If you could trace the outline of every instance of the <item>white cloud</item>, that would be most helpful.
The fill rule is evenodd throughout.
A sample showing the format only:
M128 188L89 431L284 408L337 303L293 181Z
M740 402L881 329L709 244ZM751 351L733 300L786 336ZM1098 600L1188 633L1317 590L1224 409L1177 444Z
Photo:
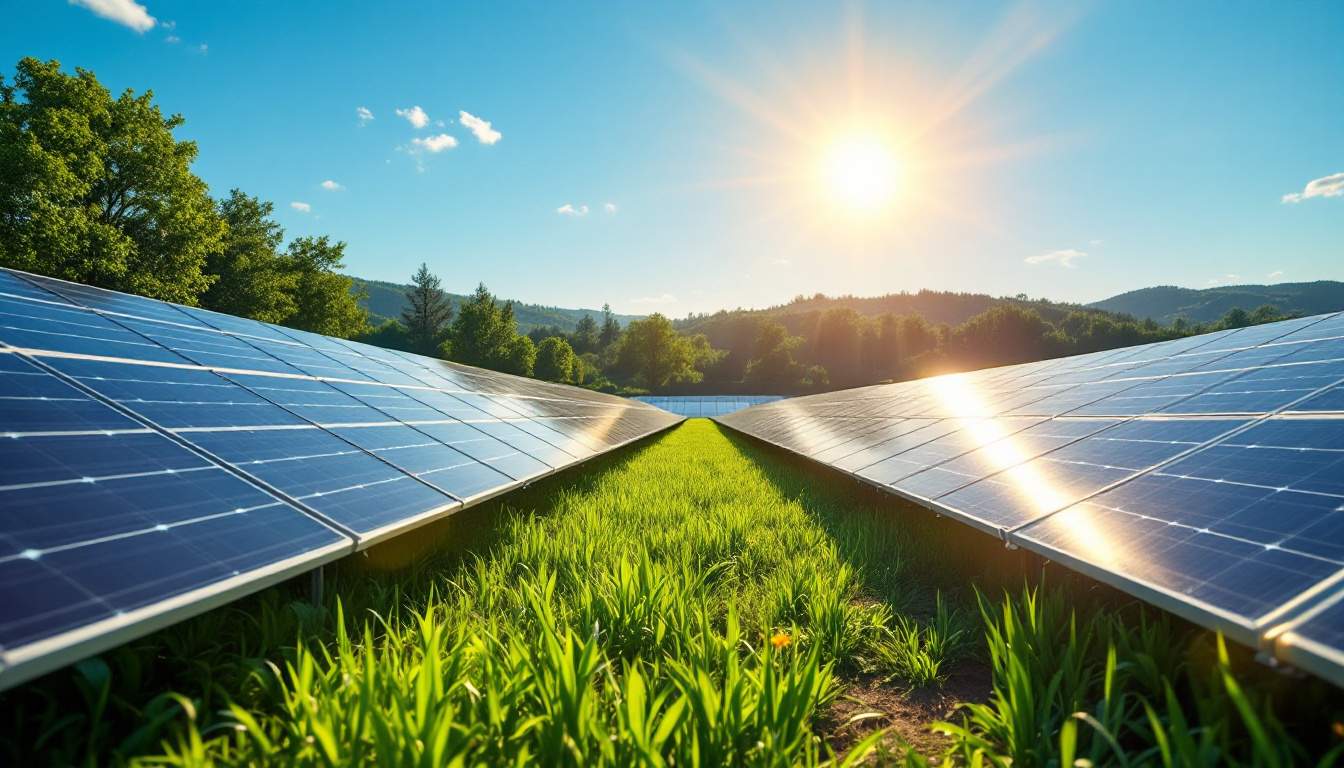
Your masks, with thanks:
M362 126L375 119L371 110L364 106L359 106L356 111L360 126Z
M328 179L323 181L320 186L324 189L330 191L342 191L346 188L336 181Z
M648 296L630 299L630 303L640 305L665 305L675 303L677 300L675 296L669 293L666 293L655 296Z
M290 203L290 207L294 210L303 213L310 213L312 209L311 205L308 202L294 201Z
M1075 268L1077 260L1087 257L1088 253L1075 249L1064 249L1036 255L1029 256L1024 259L1025 263L1032 265L1054 263L1066 268Z
M1284 274L1284 270L1276 270L1267 274L1267 279L1273 280L1282 277Z
M169 44L176 44L180 42L180 38L175 35L169 35L165 38L165 42Z
M617 205L611 202L608 202L603 205L604 211L608 214L614 214L618 211Z
M501 133L493 129L490 122L464 111L459 112L459 122L473 133L480 143L490 145L497 143L502 137Z
M207 44L203 43L198 46L198 51L203 55L208 54L209 49Z
M585 216L589 213L589 208L586 204L577 206L569 203L566 203L556 209L556 213L561 215L578 217Z
M406 119L414 128L421 129L427 126L430 122L430 118L424 110L417 105L407 109L396 109L395 114Z
M1095 247L1099 247L1103 245L1103 241L1100 239L1094 239L1089 241L1089 245Z
M773 266L787 267L791 265L791 260L787 258L776 258L769 263Z
M1306 199L1317 197L1329 198L1336 197L1344 197L1344 172L1340 172L1309 181L1302 192L1285 194L1280 200L1284 203L1298 203Z
M71 4L83 7L102 17L132 29L137 32L142 33L156 26L157 20L149 14L145 6L131 0L69 0Z
M1239 274L1229 273L1219 277L1212 278L1207 281L1208 286L1213 286L1228 285L1240 283L1242 278Z
M456 147L458 143L455 138L447 134L439 134L437 135L424 138L414 138L411 143L415 150L423 150L432 153L438 153L444 150Z

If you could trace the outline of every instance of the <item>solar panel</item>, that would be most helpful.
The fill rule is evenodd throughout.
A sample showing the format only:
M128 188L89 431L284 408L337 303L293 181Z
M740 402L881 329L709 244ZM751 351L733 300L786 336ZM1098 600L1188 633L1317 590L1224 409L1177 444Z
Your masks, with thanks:
M715 417L725 415L751 406L783 399L781 395L707 395L705 396L638 396L633 399L655 406L663 410L685 417Z
M8 270L0 270L0 687L5 687L365 547L385 538L671 426L680 418L649 405L589 391L501 374L249 320Z
M1109 583L1344 685L1344 313L1303 318L1112 351L799 398L753 407L721 418L723 424L849 474Z

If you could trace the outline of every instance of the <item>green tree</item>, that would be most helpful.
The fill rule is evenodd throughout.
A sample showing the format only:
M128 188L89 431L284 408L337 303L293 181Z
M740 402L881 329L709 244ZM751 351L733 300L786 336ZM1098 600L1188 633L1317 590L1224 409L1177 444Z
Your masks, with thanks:
M149 91L137 96L129 89L114 99L89 70L77 69L73 77L62 72L59 62L24 58L18 64L12 85L0 78L0 265L193 305L212 282L205 270L207 256L220 250L225 228L203 181L189 170L198 150L194 142L176 140L172 132L184 123L180 115L163 116Z
M1239 307L1235 307L1228 310L1217 323L1218 327L1225 329L1229 329L1246 327L1252 323L1251 317L1249 313Z
M474 293L459 307L452 323L449 336L451 344L451 359L465 364L502 370L509 357L509 346L517 335L511 304L505 303L502 307L484 284L480 284Z
M611 311L609 304L603 304L603 320L598 340L601 350L607 350L619 340L622 334L621 326Z
M704 355L697 348L697 343L679 334L669 320L661 314L655 313L646 318L630 322L621 338L618 354L618 368L627 372L640 384L651 389L660 389L672 383L699 382L703 375L696 368L697 358Z
M953 330L949 353L959 366L999 365L1041 359L1051 356L1053 328L1034 309L1026 309L1013 305L999 305L972 317Z
M405 351L413 351L409 336L406 327L399 321L395 319L387 319L380 325L368 328L354 338L358 341L380 347ZM439 352L436 348L435 353Z
M801 367L794 358L794 353L802 342L802 337L790 336L782 324L772 321L764 321L760 325L753 357L747 364L744 376L745 383L765 389L788 388L797 384L802 374Z
M563 383L576 382L575 373L576 363L581 366L581 362L568 342L562 338L553 336L543 340L537 349L534 375L541 379Z
M529 337L515 333L513 337L506 345L504 349L504 357L500 364L496 366L498 370L520 376L533 377L537 355L537 347Z
M296 277L278 252L284 236L283 228L272 219L273 204L233 189L228 197L218 202L218 213L227 226L221 249L207 256L206 271L217 278L200 297L200 305L213 310L272 323L283 323L296 312L294 296Z
M359 302L364 296L353 291L353 280L337 272L343 265L345 242L331 242L327 236L298 238L291 242L286 253L287 269L294 281L295 312L283 322L291 327L331 336L351 338L365 331L368 325L368 315Z
M426 264L422 263L411 279L411 284L406 293L408 305L402 313L402 319L405 326L411 347L411 351L426 355L434 355L448 335L448 331L453 312L451 301L441 288L440 279L429 271Z
M845 307L834 307L824 312L818 320L812 343L813 358L828 371L831 380L843 385L849 385L862 379L860 361L860 329L862 319L855 310Z
M570 337L570 344L573 350L579 354L597 351L600 343L600 329L593 317L589 314L585 313L577 323L574 331Z

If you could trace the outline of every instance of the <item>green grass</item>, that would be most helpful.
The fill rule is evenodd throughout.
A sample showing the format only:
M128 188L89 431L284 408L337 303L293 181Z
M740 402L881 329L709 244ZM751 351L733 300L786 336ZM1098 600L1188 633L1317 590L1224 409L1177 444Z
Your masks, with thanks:
M0 696L0 764L305 765L801 765L844 761L923 762L862 713L839 724L825 714L854 680L879 680L898 691L937 688L958 672L992 678L994 694L939 725L949 757L968 764L1065 765L1080 757L1098 764L1290 765L1313 761L1333 747L1331 727L1340 699L1328 686L1266 673L1241 653L1222 651L1215 639L958 526L696 420L641 446L458 516L333 568L323 605L308 604L294 585L272 589Z

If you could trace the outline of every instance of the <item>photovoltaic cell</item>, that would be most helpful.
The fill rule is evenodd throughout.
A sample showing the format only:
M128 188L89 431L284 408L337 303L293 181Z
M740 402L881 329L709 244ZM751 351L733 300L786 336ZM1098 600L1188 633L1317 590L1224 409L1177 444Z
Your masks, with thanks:
M722 417L724 424L849 473L1101 579L1252 645L1274 648L1282 656L1344 685L1344 342L1344 313L1304 318L1071 358L799 398L753 407ZM931 419L912 432L887 438L883 430L900 431L891 417Z
M213 589L231 580L286 573L327 560L353 547L350 540L172 440L100 402L8 350L0 348L0 398L5 432L0 437L0 656L5 666L36 665L48 654L89 648L89 636L121 636L134 621L151 621L164 601Z
M490 372L203 310L0 269L0 684L0 688L254 590L589 457L669 427L680 418L647 405L602 394Z

